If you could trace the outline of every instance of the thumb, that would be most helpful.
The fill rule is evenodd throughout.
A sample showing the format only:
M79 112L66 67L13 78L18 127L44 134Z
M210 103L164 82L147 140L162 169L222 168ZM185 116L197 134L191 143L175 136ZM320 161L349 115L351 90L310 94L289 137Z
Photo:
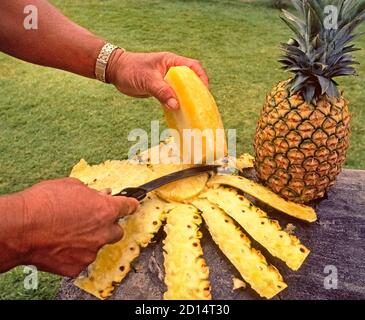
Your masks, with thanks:
M138 200L137 200L133 198L121 196L110 196L110 200L114 206L115 207L115 211L116 219L120 218L124 216L129 215L133 213L138 209L140 204L139 204Z
M179 103L176 95L174 91L163 79L159 79L153 84L152 85L152 89L151 87L150 94L152 95L156 98L164 105L168 108L171 109L178 109L179 107Z

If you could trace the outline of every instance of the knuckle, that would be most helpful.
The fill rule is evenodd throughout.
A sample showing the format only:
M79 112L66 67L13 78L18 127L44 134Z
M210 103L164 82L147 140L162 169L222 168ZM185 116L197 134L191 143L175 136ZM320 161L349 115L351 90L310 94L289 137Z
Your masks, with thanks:
M78 178L72 177L68 177L64 179L68 179L68 180L73 182L82 183Z
M60 180L63 180L65 182L74 184L83 185L85 184L80 180L76 178L72 177L67 177Z
M192 66L196 67L201 68L202 66L201 62L198 60L193 59L192 62Z
M177 55L173 53L168 51L163 51L165 52L161 52L161 55L166 58L175 58L176 56Z
M159 97L164 97L170 94L170 90L169 87L165 86L161 86L163 87L158 88L156 92L156 95Z
M100 213L100 217L103 219L107 219L108 222L110 217L114 217L118 212L118 208L112 200L105 196L101 196L105 199L101 199L104 201L100 201L100 209L98 210Z
M78 276L84 269L87 265L83 266L85 267L75 267L69 270L67 270L64 274L69 277L74 278Z

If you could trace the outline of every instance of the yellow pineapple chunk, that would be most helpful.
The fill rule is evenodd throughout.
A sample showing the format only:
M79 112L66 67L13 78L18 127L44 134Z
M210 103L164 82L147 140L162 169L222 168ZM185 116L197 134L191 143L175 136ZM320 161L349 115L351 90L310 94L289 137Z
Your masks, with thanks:
M241 176L227 175L214 175L208 182L208 187L211 187L215 185L226 185L231 186L240 190L254 197L267 204L273 208L278 210L289 215L305 221L312 222L316 221L317 217L314 209L308 206L288 201L282 198L281 197L265 187L253 181Z
M151 241L160 228L165 218L165 202L152 194L150 194L143 202L136 213L121 220L120 225L124 232L123 238L118 242L114 244L106 245L98 252L96 260L88 267L87 276L80 276L75 280L74 284L81 289L95 296L100 299L104 299L111 295L114 289L116 284L120 283L131 269L131 264L135 258L139 256L141 247L146 247Z
M282 260L293 270L298 270L310 252L305 246L301 244L298 238L284 231L276 220L271 220L264 211L256 207L242 195L238 195L236 190L229 190L223 187L216 189L210 189L199 197L205 198L219 207L241 225L246 232L254 239L263 246L274 256Z
M203 138L202 143L201 157L202 161L209 160L213 161L225 155L226 153L226 143L223 130L223 125L220 114L214 99L209 90L195 73L189 68L185 66L170 67L165 77L165 81L173 88L178 98L180 105L179 110L169 110L165 107L165 117L168 127L177 130L180 135L180 141L181 157L183 160L183 148L185 142L186 146L193 142L189 139L183 140L183 129L198 129L203 135L203 130L207 129L212 130L213 137L210 140ZM192 151L192 157L187 157L188 161L184 163L199 163L194 161L199 161L200 156ZM217 132L222 133L222 139L217 138ZM209 159L210 155L212 159Z
M208 173L204 173L199 175L194 176L172 182L157 189L156 192L160 197L167 201L172 201L183 202L192 198L196 196L201 193L204 189L208 180ZM154 173L156 178L162 176L191 167L191 166L180 164L159 164L157 165L152 165L152 169Z
M165 281L167 289L164 295L164 299L171 300L206 300L211 299L209 276L209 270L203 257L203 252L200 243L201 234L199 230L202 220L197 209L190 205L181 204L170 210L167 216L167 222L164 229L166 233L166 237L163 242L164 246L164 255Z
M273 266L268 264L264 256L257 250L251 247L251 243L247 236L236 226L233 220L218 207L206 199L196 199L192 204L202 211L202 215L208 227L210 234L221 250L227 257L240 273L243 279L261 296L270 299L287 287L278 270Z

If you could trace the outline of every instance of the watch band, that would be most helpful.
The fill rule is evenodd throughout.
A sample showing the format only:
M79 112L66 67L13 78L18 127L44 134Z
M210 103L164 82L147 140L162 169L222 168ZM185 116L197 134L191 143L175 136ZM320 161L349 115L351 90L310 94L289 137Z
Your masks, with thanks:
M110 43L106 43L102 48L97 58L95 68L95 75L96 79L102 81L102 82L106 82L106 70L109 59L113 51L117 49L122 49L124 52L125 50L114 45Z

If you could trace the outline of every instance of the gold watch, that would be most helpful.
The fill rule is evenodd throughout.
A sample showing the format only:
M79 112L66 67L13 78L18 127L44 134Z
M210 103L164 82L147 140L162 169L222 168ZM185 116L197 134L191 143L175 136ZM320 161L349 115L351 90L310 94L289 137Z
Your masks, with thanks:
M102 48L97 58L95 68L95 75L96 79L102 81L102 82L106 82L106 70L109 59L111 55L114 50L119 49L123 50L124 53L125 49L121 48L110 43L106 43Z

